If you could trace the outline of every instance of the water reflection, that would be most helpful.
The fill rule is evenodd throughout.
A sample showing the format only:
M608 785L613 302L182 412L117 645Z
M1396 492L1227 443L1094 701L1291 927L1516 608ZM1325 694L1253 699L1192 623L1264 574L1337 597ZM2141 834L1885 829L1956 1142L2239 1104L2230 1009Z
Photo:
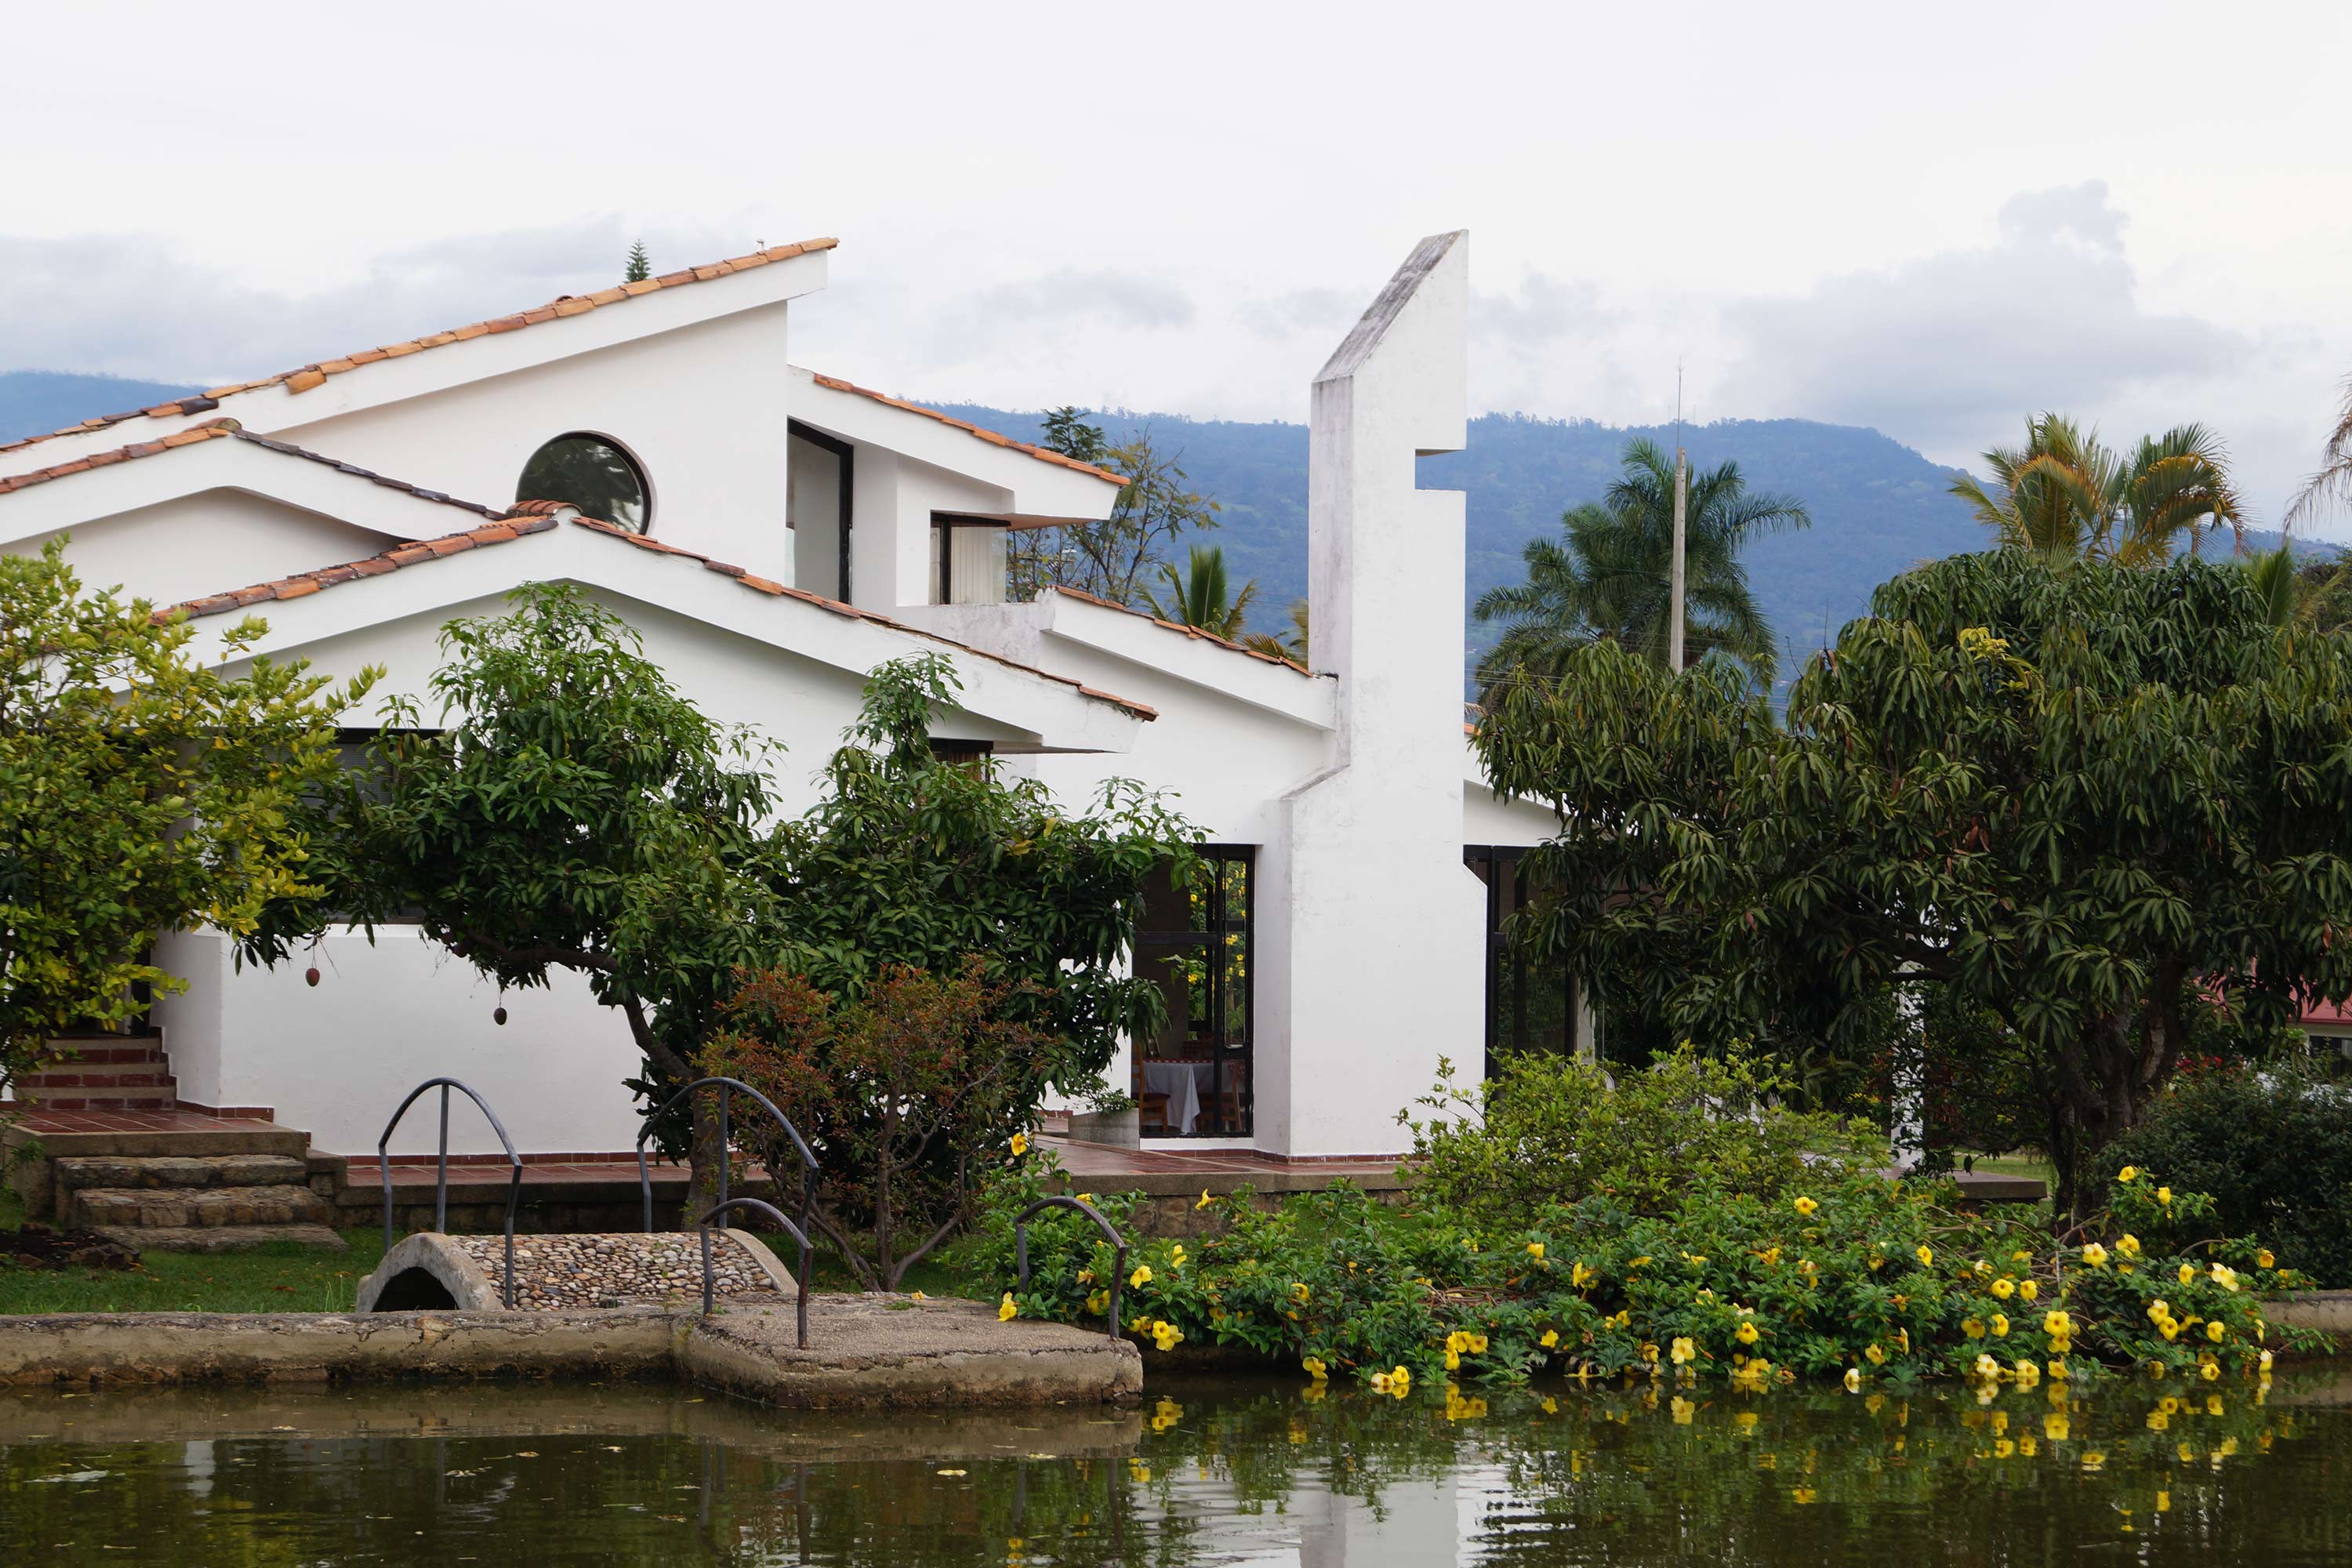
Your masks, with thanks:
M669 1389L389 1389L294 1394L264 1391L0 1395L0 1563L348 1563L489 1562L545 1563L1099 1564L1822 1564L1896 1559L1990 1564L2121 1561L2299 1566L2352 1560L2352 1372L2286 1373L2273 1386L2142 1384L2100 1390L1843 1394L1561 1386L1523 1393L1433 1392L1407 1400L1247 1381L1167 1383L1139 1410L834 1417L782 1413Z

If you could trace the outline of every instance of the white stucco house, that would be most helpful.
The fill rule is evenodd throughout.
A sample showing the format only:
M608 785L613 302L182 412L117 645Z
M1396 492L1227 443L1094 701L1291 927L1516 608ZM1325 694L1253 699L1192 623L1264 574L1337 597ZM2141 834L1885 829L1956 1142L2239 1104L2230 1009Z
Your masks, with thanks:
M867 670L915 649L945 654L963 686L936 728L1081 804L1114 774L1170 791L1220 862L1222 898L1155 900L1137 963L1206 962L1206 984L1171 981L1173 1024L1113 1069L1149 1099L1148 1132L1307 1160L1396 1152L1398 1110L1430 1086L1441 1054L1473 1063L1493 1039L1570 1047L1590 1041L1569 979L1513 965L1493 937L1514 896L1516 853L1549 831L1545 811L1492 798L1465 741L1462 700L1464 498L1415 488L1414 458L1465 442L1466 237L1424 240L1313 381L1310 670L1070 592L1006 603L1007 531L1110 513L1119 477L790 363L794 312L821 308L834 240L784 246L332 360L0 448L0 550L30 552L61 533L82 577L226 625L248 609L268 620L263 652L336 672L386 666L377 696L423 693L447 620L500 613L508 592L534 580L577 583L631 623L680 689L713 716L758 727L790 748L776 782L790 810L811 804L814 773L853 716ZM598 1155L632 1149L639 1114L622 1081L638 1068L625 1028L573 983L504 998L511 1021L494 1027L492 988L415 931L329 937L316 988L296 968L237 971L216 933L169 933L157 960L191 984L152 1008L176 1103L275 1116L330 1152L369 1152L387 1113L423 1078L449 1073L481 1088L530 1153ZM494 1148L460 1126L458 1146Z

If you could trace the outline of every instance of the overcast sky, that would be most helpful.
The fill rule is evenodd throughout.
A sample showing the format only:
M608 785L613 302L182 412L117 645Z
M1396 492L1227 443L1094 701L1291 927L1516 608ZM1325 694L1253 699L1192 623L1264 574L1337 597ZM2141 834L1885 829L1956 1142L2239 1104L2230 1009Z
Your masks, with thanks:
M1678 359L1696 417L1799 416L1874 426L1948 463L2017 436L2027 409L2062 407L2122 438L2196 418L2227 436L2259 516L2273 521L2316 455L2352 363L2352 167L2340 126L2352 63L2352 6L2337 4L1606 5L26 5L13 12L0 129L0 364L197 381L256 374L609 284L639 234L661 269L817 234L839 236L831 289L794 312L794 359L905 395L1031 407L1072 402L1241 418L1303 418L1310 375L1417 237L1454 226L1472 231L1475 405L1625 424L1671 416Z

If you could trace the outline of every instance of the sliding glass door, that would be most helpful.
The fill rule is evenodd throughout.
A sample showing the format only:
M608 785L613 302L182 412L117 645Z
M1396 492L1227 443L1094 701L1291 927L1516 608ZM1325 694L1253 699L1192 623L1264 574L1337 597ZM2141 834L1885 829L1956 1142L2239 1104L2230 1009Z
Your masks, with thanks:
M1231 1136L1249 1133L1252 1126L1251 977L1252 847L1245 846L1202 846L1202 870L1189 885L1180 886L1164 874L1148 889L1137 944L1137 973L1158 984L1166 1003L1166 1024L1155 1037L1136 1042L1132 1091L1142 1106L1142 1128L1149 1136Z

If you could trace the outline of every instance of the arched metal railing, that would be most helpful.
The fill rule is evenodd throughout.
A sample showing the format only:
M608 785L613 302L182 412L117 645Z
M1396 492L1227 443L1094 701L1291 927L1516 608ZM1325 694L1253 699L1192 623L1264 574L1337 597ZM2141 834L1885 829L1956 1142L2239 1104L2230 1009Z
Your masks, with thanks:
M719 1099L719 1132L722 1157L719 1173L719 1201L722 1208L729 1202L731 1159L731 1133L727 1089L738 1090L751 1097L787 1135L802 1163L801 1181L800 1229L806 1232L813 1206L813 1177L818 1166L811 1149L793 1123L763 1093L741 1080L724 1077L699 1079L674 1092L644 1118L635 1148L640 1177L644 1230L649 1234L653 1229L652 1187L646 1148L660 1117L696 1090L713 1086L722 1088Z
M501 1122L481 1094L454 1078L434 1078L419 1085L405 1098L386 1126L377 1146L383 1189L383 1242L387 1253L394 1242L394 1205L388 1146L392 1134L413 1104L429 1089L441 1089L435 1210L435 1231L446 1233L450 1089L461 1091L482 1111L511 1163L505 1227L505 1262L502 1297L506 1308L513 1309L516 1303L514 1234L524 1163Z
M797 1347L808 1349L808 1313L812 1254L810 1240L801 1227L774 1206L760 1199L742 1197L722 1201L704 1213L697 1221L703 1268L703 1311L708 1316L714 1309L715 1282L710 1235L712 1219L725 1211L740 1207L761 1211L794 1239L798 1246L797 1290Z
M1014 1225L1018 1286L1024 1289L1029 1279L1028 1226L1031 1218L1046 1208L1062 1207L1074 1209L1090 1219L1115 1248L1114 1265L1108 1290L1108 1332L1114 1338L1119 1334L1119 1300L1126 1276L1125 1260L1129 1247L1120 1233L1091 1205L1075 1196L1061 1195L1045 1197L1031 1205L1017 1216Z

